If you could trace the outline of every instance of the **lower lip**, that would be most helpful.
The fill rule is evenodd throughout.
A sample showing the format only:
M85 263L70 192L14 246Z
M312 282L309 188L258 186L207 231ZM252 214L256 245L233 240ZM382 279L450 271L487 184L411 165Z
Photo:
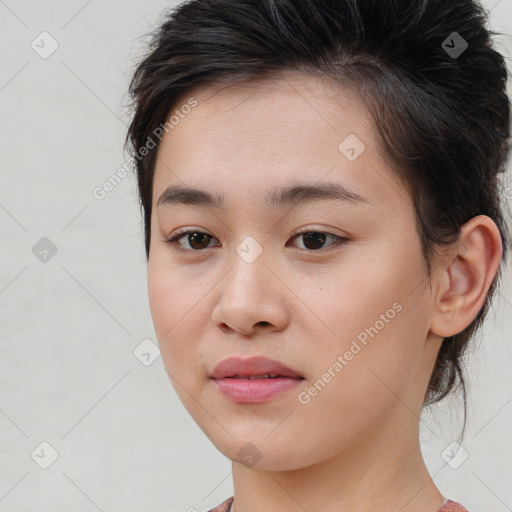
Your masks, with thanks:
M271 399L278 394L291 390L300 384L304 380L300 378L295 378L277 377L279 378L255 379L241 379L233 378L213 379L221 393L234 402L248 404L265 402Z

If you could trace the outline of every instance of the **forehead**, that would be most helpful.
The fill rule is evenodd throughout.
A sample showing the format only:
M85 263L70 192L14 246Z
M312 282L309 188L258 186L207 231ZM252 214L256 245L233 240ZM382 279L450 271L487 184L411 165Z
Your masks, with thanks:
M281 143L288 141L291 143L305 136L317 140L328 137L330 140L337 131L340 137L345 129L361 133L365 138L372 137L373 124L367 111L357 94L346 87L333 85L324 79L295 72L289 72L277 79L262 79L229 85L199 86L181 95L176 101L170 116L192 97L199 103L188 115L184 115L172 132L178 137L192 135L183 131L184 126L196 131L206 137L203 143L213 140L217 144L224 145L236 139L243 140L250 136L256 138L255 142L264 141L266 134L269 141L275 140L276 135ZM268 149L276 147L273 143Z
M159 147L154 179L154 204L165 187L172 183L188 186L214 187L228 196L231 187L250 196L256 190L271 189L297 182L313 183L325 179L339 181L355 191L373 189L376 196L382 193L371 167L383 165L374 134L374 126L368 113L355 93L348 89L334 86L318 78L296 74L288 74L277 80L262 80L234 85L201 86L184 93L176 102L168 117L179 115L179 121L163 137ZM364 150L356 160L350 161L342 151L346 140L360 145ZM191 98L198 103L193 108L180 110Z

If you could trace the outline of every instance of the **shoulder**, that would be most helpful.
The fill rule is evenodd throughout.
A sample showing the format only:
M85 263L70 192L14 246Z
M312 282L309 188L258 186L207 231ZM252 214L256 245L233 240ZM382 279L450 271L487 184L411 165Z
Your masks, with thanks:
M451 500L448 500L439 510L438 512L468 512L468 510L460 504Z
M227 499L226 500L216 507L208 511L209 512L228 512L234 499L233 495L232 497L231 497Z

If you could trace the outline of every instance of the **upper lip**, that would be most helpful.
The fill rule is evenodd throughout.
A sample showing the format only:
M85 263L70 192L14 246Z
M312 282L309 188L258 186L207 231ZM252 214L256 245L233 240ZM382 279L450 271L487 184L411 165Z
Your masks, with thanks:
M296 371L288 367L282 363L276 360L261 356L256 356L244 359L236 357L227 358L216 365L211 374L212 379L221 379L226 377L239 376L253 376L265 374L275 374L286 377L302 378Z

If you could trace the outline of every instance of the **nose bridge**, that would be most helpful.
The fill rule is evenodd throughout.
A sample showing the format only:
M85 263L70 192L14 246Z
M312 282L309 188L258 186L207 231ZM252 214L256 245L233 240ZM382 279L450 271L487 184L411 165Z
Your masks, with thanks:
M214 316L223 323L234 325L237 324L249 326L259 322L281 323L275 316L281 309L279 302L279 295L271 282L275 278L273 273L268 268L271 264L270 251L264 251L262 245L253 237L248 235L235 247L230 262L230 268L221 285L219 301L216 308L217 312Z
M266 267L268 263L268 250L264 251L263 245L251 235L246 235L242 240L235 248L232 260L232 264L231 275L228 279L235 289L230 291L235 292L239 300L244 297L255 299L254 293L260 296L267 277L268 270Z

